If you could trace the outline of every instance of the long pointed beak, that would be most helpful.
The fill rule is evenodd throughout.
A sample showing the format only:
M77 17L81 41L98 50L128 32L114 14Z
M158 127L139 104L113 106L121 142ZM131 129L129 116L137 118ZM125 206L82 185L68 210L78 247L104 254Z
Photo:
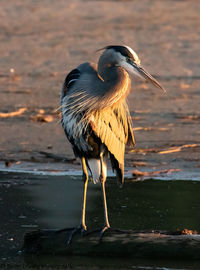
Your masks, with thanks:
M154 85L158 88L159 88L165 92L166 92L166 91L154 77L150 74L142 67L133 62L130 63L133 68L132 72L138 76L145 79Z

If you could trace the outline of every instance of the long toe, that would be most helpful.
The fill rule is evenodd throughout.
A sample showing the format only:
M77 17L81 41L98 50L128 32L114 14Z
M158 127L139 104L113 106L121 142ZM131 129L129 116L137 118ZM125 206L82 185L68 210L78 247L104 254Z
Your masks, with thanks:
M71 231L67 240L67 245L70 245L75 234L80 233L82 237L83 235L84 237L85 232L87 231L86 228L81 225L75 228Z
M101 242L103 237L105 233L106 232L111 229L109 226L105 226L101 231L100 233L100 237L99 242Z
M87 229L84 227L82 227L81 230L81 236L85 236L86 232L87 234Z

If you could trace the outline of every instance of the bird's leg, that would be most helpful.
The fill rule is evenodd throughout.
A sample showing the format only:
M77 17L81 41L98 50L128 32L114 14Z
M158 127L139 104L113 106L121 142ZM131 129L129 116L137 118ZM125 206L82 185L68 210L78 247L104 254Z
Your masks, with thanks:
M108 229L110 228L110 226L108 218L107 204L106 197L105 186L105 182L106 181L102 182L102 191L103 195L104 209L104 217L105 223L104 227L102 231L103 232Z
M101 184L103 196L104 210L104 218L105 222L104 227L101 231L100 235L100 239L101 239L105 231L109 229L110 227L109 221L108 218L107 204L105 188L106 176L104 173L103 168L103 153L100 154L101 175Z
M88 174L87 170L86 161L84 157L82 159L83 175L84 186L83 203L82 213L81 226L83 231L86 231L87 229L85 222L85 218L86 206L87 188L88 184Z
M84 157L83 156L81 160L82 164L83 173L84 189L83 200L82 213L81 222L80 226L79 226L72 231L68 239L68 244L70 244L75 233L76 234L77 232L81 232L82 235L87 229L85 222L86 203L87 192L88 180L88 174L87 170L86 161Z

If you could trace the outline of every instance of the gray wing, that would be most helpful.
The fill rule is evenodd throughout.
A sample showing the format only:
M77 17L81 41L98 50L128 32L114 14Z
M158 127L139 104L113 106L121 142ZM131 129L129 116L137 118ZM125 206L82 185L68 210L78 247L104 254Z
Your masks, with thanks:
M124 160L125 148L126 144L131 145L129 146L134 146L135 142L132 127L130 114L126 102L124 102L116 106L103 111L99 112L98 111L94 113L90 123L94 132L101 140L106 146L111 155L110 155L113 168L117 171L119 181L122 185L123 180L124 168Z
M76 68L71 71L66 77L62 88L61 95L61 100L66 96L70 96L74 94L75 93L87 92L87 87L90 87L89 81L90 83L91 79L90 77L98 77L96 69L96 65L91 64L86 62L80 65Z
M94 82L97 80L98 76L95 65L93 65L89 63L83 63L75 69L70 72L67 76L64 82L61 92L61 109L63 114L65 110L66 111L71 111L75 115L82 113L86 114L86 112L90 111L92 105L94 107L96 103L97 105L98 96L93 95L91 89L95 89L95 85L94 84L90 82Z
M77 147L80 152L87 152L91 150L89 145L88 145L84 134L86 130L88 124L84 117L85 117L84 110L84 106L81 105L84 99L85 94L83 90L77 87L77 83L81 81L81 77L87 72L91 73L95 73L95 71L89 63L85 63L72 70L66 77L62 87L61 94L61 108L62 118L61 122L67 137L72 144L72 145Z
M61 95L61 100L67 95L70 90L70 89L80 77L80 73L81 74L79 69L73 69L66 77L62 88Z
M85 114L89 114L94 111L103 109L108 108L125 98L130 89L130 80L127 72L122 69L117 69L113 81L104 81L98 74L96 65L88 63L83 63L70 73L67 77L63 86L62 93L62 103L68 106L69 109L74 110L75 107L77 113L82 112Z

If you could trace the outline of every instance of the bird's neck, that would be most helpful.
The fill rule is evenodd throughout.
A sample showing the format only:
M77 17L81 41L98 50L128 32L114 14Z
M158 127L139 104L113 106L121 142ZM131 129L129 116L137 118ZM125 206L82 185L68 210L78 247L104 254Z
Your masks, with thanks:
M97 70L100 77L103 81L109 85L110 85L110 83L113 88L114 86L125 82L129 76L125 69L124 69L116 64L114 60L109 58L109 62L107 55L103 54L99 59L98 66Z
M111 106L121 101L123 101L129 92L131 84L129 76L127 72L122 67L116 66L112 66L106 65L108 66L104 66L104 68L98 68L98 73L102 81L103 86L102 88L104 92L103 94L109 104L109 106Z

